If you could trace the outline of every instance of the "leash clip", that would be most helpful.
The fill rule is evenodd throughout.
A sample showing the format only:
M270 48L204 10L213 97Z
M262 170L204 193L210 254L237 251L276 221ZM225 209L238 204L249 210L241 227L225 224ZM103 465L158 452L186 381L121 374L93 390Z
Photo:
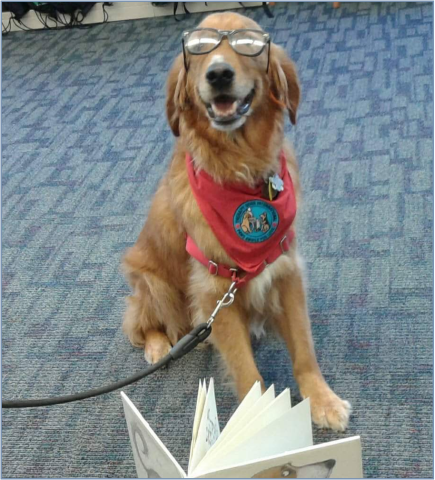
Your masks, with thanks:
M211 334L211 329L208 324L202 323L197 326L190 332L179 340L172 348L169 353L172 360L176 360L180 358L192 350L200 343L206 340L206 338Z
M236 285L237 287L237 281L233 281L230 286L228 290L224 295L221 300L217 301L217 305L215 309L210 316L207 322L207 327L210 327L214 321L217 315L221 308L231 306L234 301L237 290Z

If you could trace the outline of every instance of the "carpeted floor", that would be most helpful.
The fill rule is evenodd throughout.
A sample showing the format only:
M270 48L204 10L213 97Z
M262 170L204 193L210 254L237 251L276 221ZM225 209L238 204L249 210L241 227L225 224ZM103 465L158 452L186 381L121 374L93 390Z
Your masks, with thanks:
M260 9L246 10L287 50L299 66L303 95L297 128L288 128L300 160L305 199L299 233L301 248L308 265L310 305L316 346L323 372L334 389L353 404L354 414L346 435L314 430L316 443L355 434L362 436L366 477L433 477L432 325L433 91L433 5L428 3L344 4L334 11L330 3L290 3L274 6L275 17L269 20ZM178 23L171 17L110 24L77 30L14 33L3 38L2 129L3 299L2 311L3 398L36 397L74 392L118 380L144 367L143 353L130 345L120 330L127 286L119 270L120 257L138 236L158 182L169 163L173 141L164 115L164 84L168 70L180 47L181 31L198 23L202 15L190 15ZM74 404L33 410L3 410L2 477L136 477L119 393ZM173 366L125 390L182 465L186 465L198 379L213 376L217 379L217 399L223 425L236 405L236 399L220 373L218 357L208 350L197 350ZM268 384L274 382L280 390L290 384L296 402L298 395L287 353L281 341L269 337L254 344L259 366Z

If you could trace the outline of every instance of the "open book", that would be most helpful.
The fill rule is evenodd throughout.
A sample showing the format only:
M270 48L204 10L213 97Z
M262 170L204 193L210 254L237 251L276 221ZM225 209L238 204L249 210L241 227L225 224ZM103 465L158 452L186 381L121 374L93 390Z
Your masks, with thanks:
M289 388L276 397L273 384L263 395L259 381L255 384L231 417L224 429L220 432L215 397L213 378L207 388L205 382L200 381L193 427L189 463L187 475L141 415L125 393L121 392L128 429L136 466L138 478L329 478L363 478L360 436L352 437L313 446L310 409L310 403L308 398L292 408Z

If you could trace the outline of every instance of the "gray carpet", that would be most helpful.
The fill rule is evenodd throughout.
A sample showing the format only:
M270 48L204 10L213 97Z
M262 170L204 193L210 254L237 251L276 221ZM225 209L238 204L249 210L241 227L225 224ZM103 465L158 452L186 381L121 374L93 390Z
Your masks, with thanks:
M274 6L275 17L269 20L260 9L247 10L289 53L299 66L303 95L298 125L287 130L299 154L305 198L299 236L309 273L309 297L316 347L323 372L334 389L353 404L355 414L345 435L314 429L315 443L357 434L362 436L366 477L433 477L432 327L433 91L433 5L425 3L345 4L335 11L329 3L291 3ZM172 17L108 24L80 30L11 33L3 39L2 130L3 302L2 306L3 398L36 397L74 392L121 379L144 367L143 355L124 338L120 328L127 286L119 270L120 257L139 233L158 182L169 163L173 141L164 114L164 84L170 64L180 49L180 33L200 21L201 15L192 15L177 23ZM34 410L3 411L2 477L135 477L135 469L118 393L74 404ZM223 424L236 406L236 398L222 377L217 357L208 350L198 350L171 367L125 390L182 465L186 465L198 378L214 376L217 380L217 400ZM274 382L279 390L290 385L296 403L298 395L287 353L281 341L269 337L254 344L258 363L268 385Z

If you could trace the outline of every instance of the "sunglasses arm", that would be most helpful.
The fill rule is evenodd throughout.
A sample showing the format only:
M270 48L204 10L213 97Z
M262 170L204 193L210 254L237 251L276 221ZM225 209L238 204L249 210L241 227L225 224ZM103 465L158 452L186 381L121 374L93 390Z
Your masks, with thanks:
M184 39L183 37L182 42L182 46L183 54L184 66L187 74L188 68L186 55Z

